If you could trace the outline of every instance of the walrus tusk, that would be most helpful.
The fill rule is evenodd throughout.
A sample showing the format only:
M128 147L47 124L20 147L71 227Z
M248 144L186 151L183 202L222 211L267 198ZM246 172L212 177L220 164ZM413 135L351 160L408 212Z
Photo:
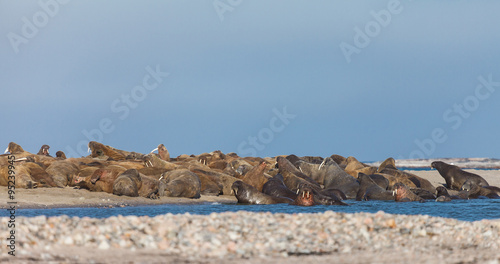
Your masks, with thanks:
M154 149L150 152L150 154L158 150L158 148L156 148Z
M89 146L88 149L88 153L92 152L91 151Z
M13 161L15 162L23 161L27 160L27 157L23 157L25 158L20 158Z
M301 168L300 166L299 169L303 174L303 172Z
M300 190L298 188L296 194L298 195Z
M163 179L163 173L159 179L159 181Z
M318 169L319 171L325 163L326 161L326 159L324 159L320 165Z
M154 167L151 161L148 161L151 167Z
M9 147L7 147L4 153L5 155L8 151L9 153Z

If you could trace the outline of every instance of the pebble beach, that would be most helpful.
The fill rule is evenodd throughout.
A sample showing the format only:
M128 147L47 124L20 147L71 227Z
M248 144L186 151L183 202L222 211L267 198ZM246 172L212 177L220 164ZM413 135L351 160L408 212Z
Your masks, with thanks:
M126 260L135 263L159 262L180 260L192 263L212 263L261 262L266 259L275 263L305 262L320 259L356 263L500 263L500 220L486 220L471 222L421 215L415 216L387 214L383 212L346 214L329 211L315 214L287 214L253 213L241 211L206 215L167 214L154 217L120 216L102 219L61 216L48 218L43 216L29 218L21 217L17 219L16 256L12 257L5 251L7 240L1 242L2 253L0 261L17 261L30 263L54 261L58 263L117 263ZM1 218L2 233L6 233L8 218ZM129 252L124 255L116 255L124 250ZM366 262L370 256L378 256Z

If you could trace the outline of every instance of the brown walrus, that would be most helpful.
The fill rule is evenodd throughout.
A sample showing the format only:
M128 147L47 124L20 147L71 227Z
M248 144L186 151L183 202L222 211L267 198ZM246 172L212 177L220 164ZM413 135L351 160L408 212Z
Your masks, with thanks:
M474 181L467 180L464 184L463 183L462 189L469 192L469 198L474 199L476 199L482 196L482 197L495 198L500 198L499 193L500 195L500 190L498 187L494 187L498 190L493 189L489 189L494 186L490 186L482 187L474 183Z
M242 181L255 187L258 191L262 192L263 185L267 182L269 178L264 175L265 169L266 171L267 166L266 162L262 162L257 166L255 166L251 169L243 176Z
M277 164L279 169L279 173L283 176L285 185L292 191L296 191L299 186L304 186L308 185L320 191L321 189L320 185L312 179L301 172L288 160L286 158L279 156L281 157L277 157Z
M244 182L239 180L234 182L232 186L233 192L239 203L246 204L270 204L287 203L289 204L293 202L293 200L289 198L285 197L274 197L263 193L259 191L254 187Z
M359 173L358 178L360 185L356 198L357 201L380 200L394 200L394 196L393 196L392 192L388 191L380 186L369 176L363 173Z
M341 168L339 166L334 160L330 158L326 158L324 161L323 166L321 166L320 170L325 170L326 172L324 183L324 189L335 189L339 190L345 194L348 199L355 199L360 186L358 180L347 173Z
M394 186L394 190L393 192L395 197L395 201L398 202L406 202L415 201L424 202L425 200L412 192L407 186L401 183L396 183Z
M16 188L25 188L30 189L38 187L38 183L33 180L29 174L29 173L26 169L19 170L17 165L14 170L8 165L0 165L0 186L12 186L13 183ZM14 176L13 178L12 175L9 171L14 171Z
M162 179L165 185L164 190L160 190L160 195L164 196L173 197L199 198L200 198L201 188L201 183L199 177L194 173L186 169L179 169L177 170L170 171L163 174L164 178Z
M48 145L42 145L42 146L38 152L37 155L43 155L51 157L50 153L49 152L50 146Z
M107 167L98 169L99 170L94 171L90 178L90 182L93 184L99 184L102 191L109 193L113 193L114 188L114 184L119 175L126 171L127 169L120 166L112 165Z
M49 166L45 170L54 181L58 187L64 187L68 185L75 178L78 173L79 169L76 165L70 162L63 160L59 160L54 162Z
M117 195L121 195L133 197L139 197L139 190L142 186L142 181L138 171L135 169L129 169L124 172L118 176L114 182L113 187L113 194Z
M283 180L283 176L280 174L278 174L268 180L263 186L262 192L268 195L275 197L286 197L291 199L294 200L297 196L296 192L291 191L285 184Z
M305 185L299 187L297 191L297 196L294 201L293 205L309 206L316 205L347 205L337 195L329 196L323 195L323 193L316 190L309 185Z
M88 144L89 149L91 152L91 157L108 157L108 159L116 160L117 161L126 159L126 155L125 155L121 153L117 150L109 146L107 146L101 143L93 141L90 141Z
M65 160L66 158L66 156L64 152L62 151L57 151L56 154L56 158L62 159Z
M449 164L439 161L435 161L431 163L431 167L437 169L440 175L444 178L446 182L447 188L454 190L461 190L464 183L468 180L472 183L476 184L479 186L489 186L488 182L482 177L476 174L464 171L458 167L454 165Z
M170 162L170 155L167 149L164 145L165 144L159 144L158 147L151 151L150 153L153 153L154 151L158 151L158 154L161 159L165 161Z

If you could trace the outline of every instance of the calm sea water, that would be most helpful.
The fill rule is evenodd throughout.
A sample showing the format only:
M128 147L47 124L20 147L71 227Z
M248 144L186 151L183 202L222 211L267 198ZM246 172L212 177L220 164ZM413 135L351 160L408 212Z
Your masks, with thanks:
M283 213L315 213L328 211L343 212L347 213L366 212L374 213L379 211L383 211L387 213L413 215L426 215L451 218L467 221L473 221L485 219L493 219L500 218L500 199L477 199L475 200L459 200L445 203L441 202L429 201L425 203L412 202L402 203L391 201L361 201L361 202L350 200L345 201L351 206L319 206L305 207L282 204L270 205L243 205L211 203L192 205L167 204L163 205L141 206L110 208L68 208L46 209L18 209L16 212L16 217L30 217L42 215L51 216L56 216L63 215L83 217L104 218L120 215L154 216L167 213L178 214L190 213L191 214L205 215L215 212L232 212L241 211L260 212ZM6 210L0 210L0 216L8 216L9 212Z

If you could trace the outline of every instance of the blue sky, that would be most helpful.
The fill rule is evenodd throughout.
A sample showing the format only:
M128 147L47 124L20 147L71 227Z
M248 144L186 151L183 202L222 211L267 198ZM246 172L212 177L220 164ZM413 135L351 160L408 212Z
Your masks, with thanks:
M287 154L326 156L338 154L366 161L382 160L386 158L488 157L499 158L500 68L499 1L247 1L210 0L198 1L0 1L0 102L4 110L1 117L0 144L6 147L10 140L20 144L28 151L37 152L41 145L50 144L52 154L61 149L69 156L84 155L88 140L97 140L117 148L147 153L161 143L165 144L173 156L214 151L235 152L241 155L272 156Z

